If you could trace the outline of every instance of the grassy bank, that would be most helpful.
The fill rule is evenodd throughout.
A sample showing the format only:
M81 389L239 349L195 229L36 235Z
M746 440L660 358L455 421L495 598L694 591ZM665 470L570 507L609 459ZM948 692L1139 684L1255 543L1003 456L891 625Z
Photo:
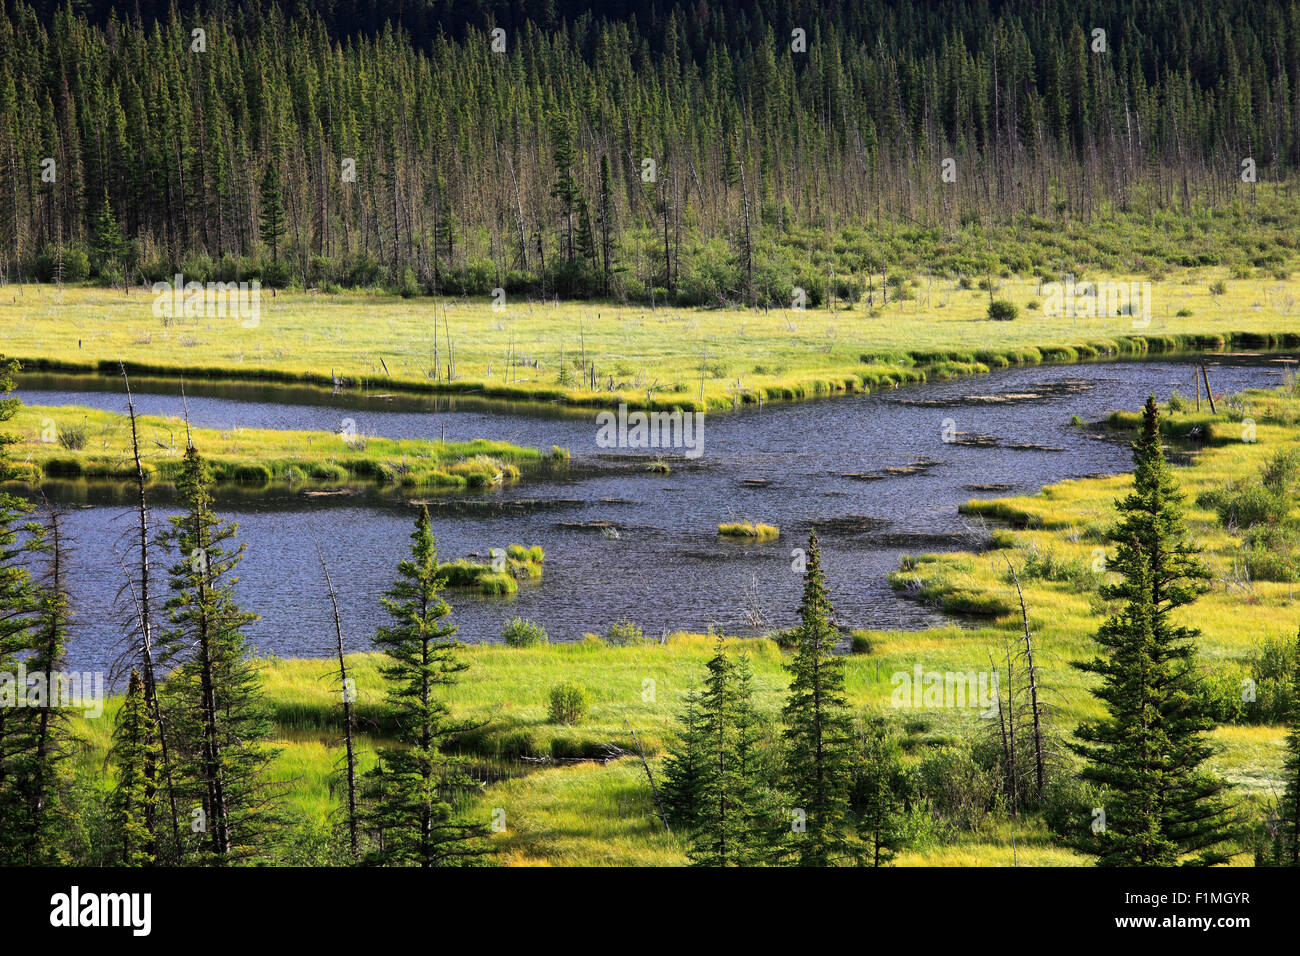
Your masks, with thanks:
M210 462L215 480L257 487L278 483L300 486L361 484L458 489L485 488L519 479L521 467L542 461L541 451L493 441L453 442L391 439L321 432L238 428L224 430L192 428L193 442ZM34 481L44 478L127 481L136 475L128 416L84 407L23 406L6 428L20 438L10 449L10 458ZM149 482L173 482L181 470L187 431L183 418L140 415L137 420L144 468Z
M0 300L1 350L33 369L116 372L119 358L135 372L333 385L335 377L392 390L436 391L606 407L619 403L668 408L714 408L881 388L1011 365L1188 350L1300 345L1300 279L1235 278L1223 269L1203 268L1161 276L1086 276L1092 281L1151 282L1149 323L1127 317L1047 316L1041 278L994 277L995 295L1017 306L1020 316L1011 322L988 319L989 292L958 280L915 274L884 303L837 310L690 310L604 304L510 301L499 313L485 300L406 299L378 294L264 293L258 323L246 329L237 318L166 318L153 315L153 293L81 287L8 286Z

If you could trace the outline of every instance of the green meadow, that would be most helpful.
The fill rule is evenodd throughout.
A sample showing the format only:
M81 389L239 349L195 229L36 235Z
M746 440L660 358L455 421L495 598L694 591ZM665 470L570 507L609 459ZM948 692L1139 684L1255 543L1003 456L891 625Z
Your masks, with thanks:
M315 383L474 394L508 399L551 401L590 406L629 405L712 409L878 388L1020 364L1210 348L1253 348L1300 343L1294 324L1300 305L1300 280L1205 267L1156 275L1079 275L1075 281L1150 282L1150 316L1045 315L1048 304L1042 277L994 276L992 295L1017 307L1018 317L1008 322L988 319L991 292L959 279L913 274L887 302L869 308L861 302L839 308L715 310L509 299L499 311L485 299L407 298L379 293L262 292L260 315L252 328L235 318L156 317L150 290L11 284L0 301L0 350L28 368L116 372L120 359L134 372Z
M451 442L411 439L399 440L356 434L242 428L218 429L189 428L181 417L137 416L142 467L149 482L173 482L179 474L187 441L192 441L210 463L214 480L258 487L277 483L298 486L365 484L398 487L462 489L483 488L519 480L522 466L537 465L544 457L539 451L494 441ZM129 416L83 407L23 406L8 424L20 441L10 447L10 456L28 480L57 479L134 480L136 476Z

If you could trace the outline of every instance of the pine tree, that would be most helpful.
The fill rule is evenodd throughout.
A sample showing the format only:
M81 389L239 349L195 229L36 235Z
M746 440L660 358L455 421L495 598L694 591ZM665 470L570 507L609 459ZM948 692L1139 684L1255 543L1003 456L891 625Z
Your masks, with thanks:
M177 486L184 513L170 519L170 528L162 535L162 544L176 555L169 582L172 595L166 603L169 627L159 644L164 660L173 667L161 691L176 791L191 798L191 832L196 833L201 862L219 866L256 856L272 848L271 837L279 818L276 795L265 780L264 771L277 752L264 744L273 729L261 694L261 678L242 629L257 619L238 604L233 591L245 545L235 543L238 525L221 520L212 510L211 481L206 463L192 444L186 450Z
M280 241L287 231L286 216L283 203L278 159L274 157L267 163L260 187L259 236L262 242L271 248L273 263L278 263L278 249Z
M26 703L27 688L17 681L18 663L31 653L34 643L35 618L42 598L30 571L31 559L42 542L27 524L32 510L29 502L0 490L0 821L0 865L22 865L27 863L30 783L31 734L30 711L17 705L21 694ZM16 414L19 401L9 395L14 386L12 377L18 363L0 358L0 428ZM9 432L0 431L0 479L11 477L14 473L5 450L18 439Z
M1277 839L1277 860L1282 866L1300 866L1300 634L1297 638L1296 657L1290 699L1289 731L1286 742L1286 754L1283 765L1284 789L1278 808Z
M697 825L702 777L704 720L700 705L700 692L693 690L685 693L683 710L679 720L679 729L675 742L670 745L664 759L663 768L664 781L662 789L665 812L673 829L691 833Z
M99 271L103 274L119 261L124 245L118 222L106 193L95 216L92 229L92 248Z
M577 245L578 254L584 262L590 263L593 269L598 267L596 244L589 207L585 197L579 197L577 216L578 220Z
M581 191L573 172L577 154L573 144L574 132L572 120L565 114L557 111L551 119L552 155L556 172L550 195L560 202L565 224L565 249L567 262L573 263L574 259L575 244L574 211Z
M863 729L860 740L860 758L855 762L849 802L856 822L857 833L862 843L860 860L863 864L875 867L885 866L906 843L906 809L907 777L898 740L889 733L888 725L884 718L874 716Z
M1193 629L1172 623L1171 612L1188 604L1204 591L1209 574L1185 530L1179 493L1162 451L1157 404L1152 396L1146 402L1140 436L1134 447L1134 491L1119 503L1120 520L1110 533L1117 550L1109 569L1122 576L1119 583L1102 588L1104 597L1124 601L1122 608L1102 625L1095 639L1108 654L1074 666L1101 679L1093 694L1106 706L1106 717L1079 726L1075 749L1086 761L1082 777L1106 789L1105 825L1086 849L1098 855L1100 865L1172 865L1191 853L1207 865L1228 858L1216 846L1235 835L1222 795L1226 785L1200 767L1212 752L1203 735L1213 724L1197 709L1198 683Z
M601 266L603 274L603 291L606 296L612 295L614 211L614 201L608 154L601 154L597 218L600 241Z
M853 759L852 729L844 682L844 659L834 653L838 635L831 623L833 610L825 585L816 530L809 535L802 604L793 657L786 666L792 678L785 710L784 753L785 786L792 803L792 813L801 814L807 831L796 837L794 845L799 866L826 866L839 862L847 852L845 828Z
M708 675L698 701L700 716L699 762L695 820L690 832L688 855L695 865L710 866L747 865L762 858L764 843L759 719L752 702L752 674L747 656L732 662L720 642L707 665Z
M387 658L380 669L389 686L388 698L396 719L395 735L401 746L381 750L378 767L369 776L376 797L368 815L378 843L367 856L370 863L385 865L418 865L424 867L460 865L488 852L482 841L486 827L458 819L453 801L479 788L458 760L443 755L442 747L469 726L452 719L447 703L438 696L440 689L452 686L467 667L461 656L464 645L454 639L457 627L448 620L451 608L441 595L444 584L427 507L421 507L412 536L411 557L400 562L397 579L381 602L393 622L379 629L373 643Z
M55 683L55 675L62 673L68 624L71 614L65 589L66 559L62 529L57 512L50 511L43 529L33 546L43 553L48 570L37 584L30 636L31 645L24 663L29 674L40 675L45 695L33 706L19 712L18 719L25 726L22 758L19 763L18 775L25 800L25 822L20 826L11 820L21 835L25 865L49 865L57 862L59 824L57 794L59 767L66 757L70 734L61 694ZM94 692L88 687L82 693Z
M156 731L138 670L132 669L127 692L117 716L109 759L116 771L117 783L108 800L109 825L114 837L113 858L125 866L149 866L155 862L155 839L149 821L156 817L158 792L153 783L151 769L159 761L159 749Z

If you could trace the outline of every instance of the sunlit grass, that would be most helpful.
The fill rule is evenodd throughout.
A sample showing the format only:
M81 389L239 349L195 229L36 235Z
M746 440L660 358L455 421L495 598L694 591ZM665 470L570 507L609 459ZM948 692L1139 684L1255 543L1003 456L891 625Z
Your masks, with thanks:
M256 486L279 482L298 485L363 483L411 487L482 488L519 479L521 466L542 461L542 452L495 441L449 442L413 439L391 439L345 433L238 428L225 429L188 429L182 417L138 416L137 423L143 463L148 481L173 481L179 476L188 435L210 464L215 480ZM31 478L130 480L136 475L128 416L86 407L22 406L5 428L20 440L9 448L9 458ZM78 436L79 448L68 441L69 434Z
M780 534L779 528L768 524L743 521L744 522L722 523L718 524L718 532L719 536L758 540L773 540L778 538Z
M1294 345L1300 279L1233 279L1222 269L1189 269L1152 283L1150 324L1125 316L1086 318L1042 314L1043 290L1037 278L999 278L997 296L1020 307L1019 319L1002 323L987 319L988 293L947 279L915 275L914 297L868 311L862 302L850 310L705 310L599 304L509 301L504 312L493 311L490 300L405 299L381 294L263 294L259 323L246 329L237 318L165 318L154 316L152 292L11 284L0 301L0 353L70 369L115 369L120 358L139 370L334 383L334 377L378 387L438 388L519 399L561 400L577 404L728 408L740 403L804 398L847 390L875 389L1025 362L1060 361L1191 347ZM447 328L454 351L454 379L446 382ZM1096 280L1148 281L1144 275L1096 275ZM1210 295L1209 284L1218 278L1227 282L1224 295ZM439 328L438 372L434 373L434 315ZM528 358L526 367L509 361L511 356ZM598 388L590 389L593 366Z

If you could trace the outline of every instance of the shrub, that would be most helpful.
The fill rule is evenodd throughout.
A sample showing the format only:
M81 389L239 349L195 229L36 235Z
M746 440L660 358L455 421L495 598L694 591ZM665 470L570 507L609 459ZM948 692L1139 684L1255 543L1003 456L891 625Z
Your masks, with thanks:
M1216 280L1210 284L1209 289L1210 294L1214 296L1219 296L1225 294L1227 291L1226 281L1222 280Z
M589 706L589 697L584 687L567 681L551 686L549 693L549 708L550 718L553 723L576 724L586 716Z
M1197 498L1197 505L1215 510L1221 523L1227 527L1248 528L1260 524L1275 524L1284 520L1290 509L1290 503L1286 496L1258 481L1233 482L1223 489L1213 489L1202 492Z
M991 768L982 767L975 759L970 746L946 746L933 751L923 757L917 769L917 781L923 799L936 820L957 831L977 831L982 827L987 816L998 807L1000 792L998 774Z
M1170 412L1179 413L1185 413L1192 409L1192 404L1190 400L1177 389L1173 389L1170 394L1167 405Z
M549 642L548 634L542 625L519 617L514 617L506 624L502 632L502 639L507 646L522 648L538 646Z
M75 451L82 450L86 446L88 438L88 432L85 424L75 424L58 429L57 435L60 446L66 450Z
M862 632L858 631L852 631L849 638L850 650L851 654L871 654L873 649L873 643L869 636Z
M781 649L790 649L794 648L798 640L800 633L800 629L796 627L783 630L774 633L769 636Z
M997 321L1010 321L1015 319L1018 314L1018 308L1013 304L1006 300L995 300L989 304L987 312L989 319Z
M624 618L610 625L605 634L605 641L612 646L635 646L650 643L645 637L642 629L628 618Z

